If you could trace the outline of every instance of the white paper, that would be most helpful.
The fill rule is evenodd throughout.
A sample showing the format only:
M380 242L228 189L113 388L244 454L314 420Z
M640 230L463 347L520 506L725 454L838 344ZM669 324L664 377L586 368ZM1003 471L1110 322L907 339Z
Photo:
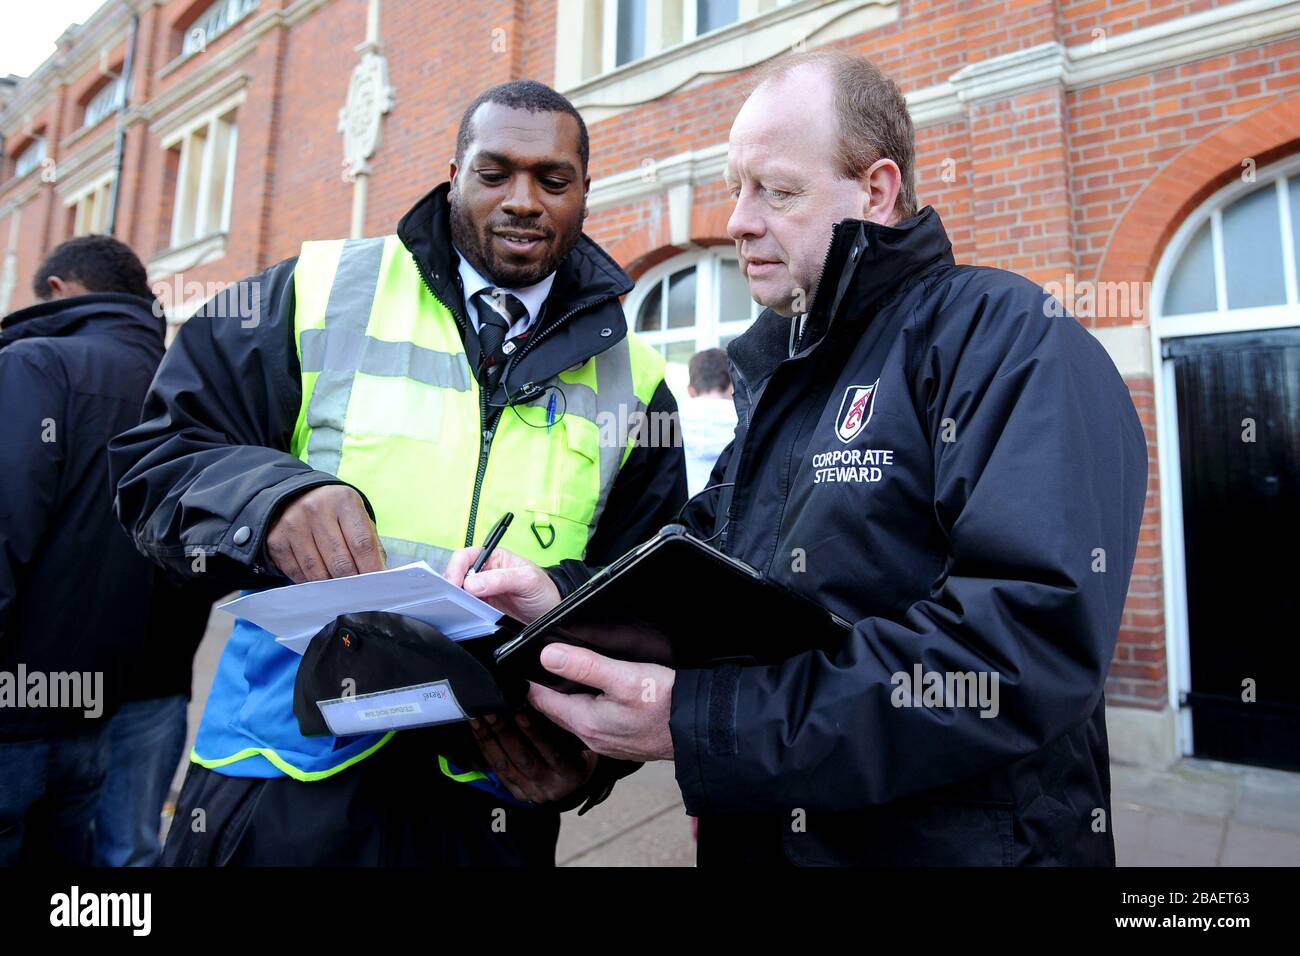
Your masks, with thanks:
M451 640L464 640L493 632L503 613L443 578L423 560L388 570L286 586L248 595L220 605L219 609L250 622L274 634L278 642L301 655L316 633L342 614L367 611L394 611L434 625Z

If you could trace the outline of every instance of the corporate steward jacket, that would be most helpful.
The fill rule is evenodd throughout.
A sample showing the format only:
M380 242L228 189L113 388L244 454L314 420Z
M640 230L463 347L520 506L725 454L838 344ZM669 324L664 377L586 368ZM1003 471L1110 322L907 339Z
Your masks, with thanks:
M141 403L163 351L164 324L148 298L122 293L98 292L39 303L7 316L0 331L0 676L11 685L0 689L0 739L40 736L89 729L107 720L122 699L122 663L139 649L149 616L154 569L133 547L113 515L107 451L110 438L138 422ZM65 690L71 686L56 674L76 674L78 691L99 698L83 707L49 697L58 681ZM45 684L44 700L32 695L38 673ZM88 721L87 712L101 711Z
M113 443L119 514L142 550L182 575L216 577L231 587L259 588L286 583L265 554L265 538L276 516L292 498L313 487L337 483L355 486L375 519L392 565L422 557L440 571L452 549L483 539L500 506L518 513L502 546L544 558L558 552L607 563L672 519L686 498L682 449L641 443L599 449L593 413L603 395L632 393L595 377L607 357L618 354L645 386L636 394L647 416L676 414L659 355L629 337L619 301L632 282L600 248L583 236L560 266L537 326L514 354L492 396L479 390L467 350L474 345L450 240L446 183L418 202L399 224L396 237L305 244L300 254L221 294L185 325L160 368L146 402L142 424ZM293 681L299 658L247 621L239 621L222 657L192 755L193 761L228 776L323 779L374 753L391 735L303 738L292 714ZM491 777L442 760L445 775L509 798ZM565 395L562 420L549 425L544 389L551 385ZM578 475L582 488L560 487L566 474ZM494 505L476 523L481 497ZM596 509L597 458L601 469L600 508Z
M1100 344L1032 282L1001 270L955 265L940 217L930 208L892 228L850 219L837 224L803 335L769 310L729 346L739 424L711 479L725 486L690 505L687 526L771 578L812 598L853 623L852 633L835 654L812 650L792 632L790 659L777 666L729 666L677 673L670 714L677 775L688 813L699 816L699 862L941 865L1114 864L1103 685L1114 649L1135 553L1147 484L1147 445L1127 388Z

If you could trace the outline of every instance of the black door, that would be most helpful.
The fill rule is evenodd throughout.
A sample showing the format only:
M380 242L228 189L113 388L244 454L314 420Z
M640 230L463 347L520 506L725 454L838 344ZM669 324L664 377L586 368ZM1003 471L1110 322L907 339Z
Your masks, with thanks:
M1191 683L1183 705L1192 707L1193 751L1200 757L1300 770L1300 518L1300 329L1180 338L1165 345L1164 354L1175 362L1183 505ZM1254 701L1243 700L1252 680Z

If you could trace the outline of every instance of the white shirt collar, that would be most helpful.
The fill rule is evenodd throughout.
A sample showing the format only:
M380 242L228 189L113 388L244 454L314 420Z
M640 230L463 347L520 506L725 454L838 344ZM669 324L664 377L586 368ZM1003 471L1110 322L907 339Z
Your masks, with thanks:
M527 315L511 325L507 332L507 338L511 338L529 329L535 322L554 282L555 276L554 271L540 281L524 288L501 288L517 297L527 310ZM474 294L485 288L497 288L496 284L483 277L468 261L466 257L453 245L459 260L459 273L470 318L477 333L480 323L476 305L472 305Z

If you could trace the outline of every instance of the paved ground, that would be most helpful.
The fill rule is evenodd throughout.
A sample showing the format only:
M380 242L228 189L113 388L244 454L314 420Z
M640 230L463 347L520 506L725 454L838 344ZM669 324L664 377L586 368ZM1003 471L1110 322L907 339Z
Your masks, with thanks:
M1166 770L1112 766L1112 803L1118 862L1122 866L1300 866L1300 774L1188 759ZM618 786L609 800L582 816L565 814L558 850L559 863L572 866L691 866L695 860L689 818L685 815L670 763L652 763ZM191 738L231 621L216 611L195 663L195 694L190 713ZM176 788L180 782L183 767L178 769Z
M1166 771L1112 765L1112 800L1119 865L1172 866L1300 866L1300 774L1207 761L1185 759Z

